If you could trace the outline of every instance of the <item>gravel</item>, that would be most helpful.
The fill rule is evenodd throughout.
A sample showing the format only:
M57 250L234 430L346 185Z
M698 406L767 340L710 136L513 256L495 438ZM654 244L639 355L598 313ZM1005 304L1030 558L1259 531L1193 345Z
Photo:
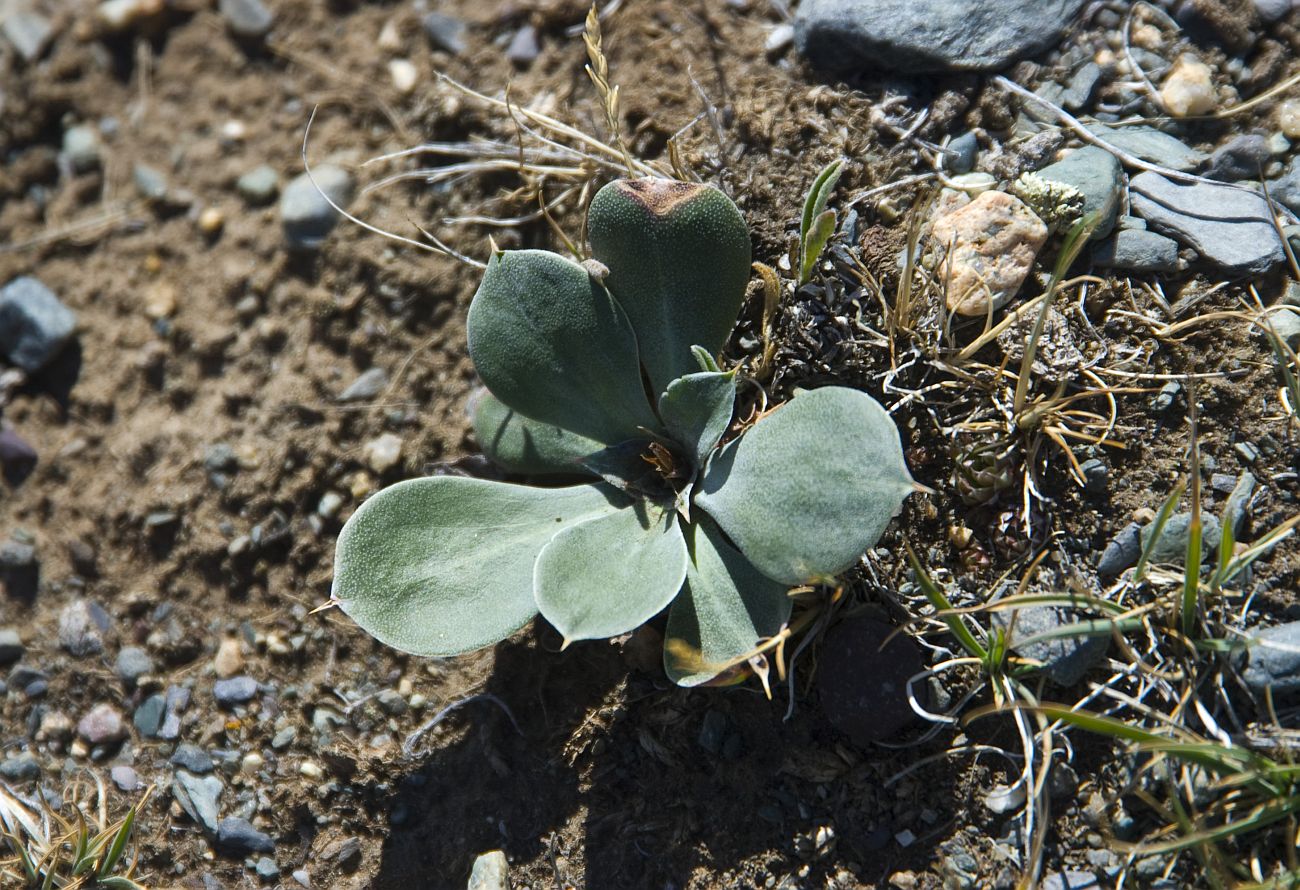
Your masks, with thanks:
M315 250L323 243L339 218L339 214L330 203L344 208L352 199L354 188L353 178L346 170L332 165L321 165L294 178L284 189L280 202L280 217L286 242L290 249L304 251Z
M259 688L256 680L248 676L240 676L216 681L213 688L213 694L218 704L223 707L232 707L246 703L256 696Z
M121 649L116 660L115 669L118 677L129 687L134 687L140 678L154 671L154 663L149 654L142 648L130 646Z

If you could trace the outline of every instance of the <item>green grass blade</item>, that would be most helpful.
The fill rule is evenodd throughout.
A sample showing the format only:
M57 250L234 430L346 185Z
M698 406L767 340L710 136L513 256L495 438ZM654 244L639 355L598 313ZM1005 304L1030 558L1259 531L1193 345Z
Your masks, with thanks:
M1143 580L1150 555L1157 544L1169 519L1172 515L1186 488L1186 479L1177 484L1169 496L1163 503L1152 525L1152 530L1147 545L1143 548L1134 571L1133 581L1136 585Z
M800 235L799 272L798 283L801 287L809 281L817 259L834 230L836 219L834 212L826 210L826 206L838 180L844 163L843 159L837 159L823 169L815 179L806 197L801 218Z
M101 880L113 871L124 852L132 831L137 812L137 806L132 806L125 815L121 825L102 859L97 872L97 876Z
M910 545L907 545L908 559L924 594L945 622L951 632L968 654L987 664L989 660L990 653L974 636L946 596L924 569Z
M1202 550L1202 520L1198 510L1199 504L1194 504L1193 517L1189 527L1189 538L1186 551L1184 581L1181 602L1181 629L1184 636L1190 639L1194 638L1199 604L1201 554Z

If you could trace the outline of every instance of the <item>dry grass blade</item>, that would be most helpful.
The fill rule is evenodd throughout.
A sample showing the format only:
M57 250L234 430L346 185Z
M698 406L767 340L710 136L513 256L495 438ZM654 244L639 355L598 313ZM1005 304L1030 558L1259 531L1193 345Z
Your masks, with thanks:
M622 137L619 113L619 87L610 84L608 62L603 52L600 19L594 2L586 19L583 39L590 63L585 67L602 100L607 125L611 136L621 154L629 176L636 176L631 156Z

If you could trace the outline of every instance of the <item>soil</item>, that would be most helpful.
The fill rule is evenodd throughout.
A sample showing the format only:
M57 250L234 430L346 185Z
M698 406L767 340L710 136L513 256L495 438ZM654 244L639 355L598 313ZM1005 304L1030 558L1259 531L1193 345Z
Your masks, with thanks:
M984 806L984 794L1012 774L1001 758L943 754L959 740L1015 747L1011 726L992 719L944 729L924 742L920 723L889 745L857 745L832 727L815 696L815 654L796 678L793 717L783 688L769 701L759 685L686 691L671 686L633 639L560 648L549 627L530 628L492 650L454 659L411 659L377 644L327 604L336 532L360 499L384 484L462 464L476 452L463 407L476 379L465 351L463 319L478 273L450 258L409 249L345 223L312 255L287 252L275 208L249 208L234 189L238 176L266 162L286 181L301 172L304 129L315 108L308 157L356 169L364 184L415 162L359 167L364 160L426 141L515 137L512 123L469 99L436 74L558 112L591 134L604 132L601 107L583 69L582 4L557 0L440 3L437 8L470 24L465 54L431 53L412 5L282 0L268 44L234 40L210 3L175 4L150 28L110 37L94 33L91 13L72 5L54 11L61 33L39 65L0 57L0 281L33 273L77 313L80 333L73 350L10 397L2 418L40 453L38 468L18 485L0 484L0 535L32 540L40 559L36 596L0 598L0 625L20 628L30 662L51 676L43 697L0 696L0 755L37 751L51 788L125 762L158 787L139 818L140 874L149 887L262 887L249 861L222 856L171 798L170 744L132 735L121 748L77 755L33 730L51 710L77 718L102 701L131 714L148 695L177 684L194 690L178 739L230 754L222 812L245 814L276 839L277 884L340 888L463 887L476 854L503 848L515 888L687 888L945 886L958 852L975 859L978 886L1006 885L1017 864L999 858L1008 819ZM638 0L606 19L606 48L634 154L660 160L672 135L707 110L682 138L685 163L729 191L753 228L756 258L775 266L791 245L807 183L832 158L847 157L842 196L922 172L917 146L894 129L891 80L830 81L783 51L765 52L777 3ZM1223 322L1162 342L1124 311L1159 315L1158 294L1112 280L1095 288L1087 304L1106 349L1147 349L1144 375L1231 372L1199 384L1201 448L1224 474L1244 470L1233 444L1263 441L1251 527L1266 530L1295 512L1297 450L1279 408L1272 355L1242 324ZM906 622L904 541L973 597L1023 561L1008 503L969 508L953 493L953 439L921 405L897 412L915 477L934 492L911 500L850 590L856 608ZM1061 454L1044 452L1039 480L1055 508L1035 532L1059 560L1085 567L1136 511L1155 509L1188 465L1185 399L1160 413L1149 406L1165 378L1107 379L1142 391L1122 394L1106 492L1090 495L1071 482ZM544 221L507 229L440 223L447 216L528 213L508 196L518 183L504 174L429 188L416 180L364 194L349 209L370 223L410 236L426 225L466 255L484 257L489 232L504 246L555 246ZM773 394L834 379L881 393L878 378L889 358L861 344L800 341L798 316L786 311ZM973 126L1002 127L1005 99L969 75L911 84L902 109L932 109L916 136L930 143ZM1084 861L1084 803L1111 748L1079 742L1074 769L1083 787L1059 802L1047 850L1047 870ZM901 188L884 208L864 202L853 252L886 277L924 189ZM1256 565L1255 612L1275 621L1292 615L1300 553L1288 545ZM111 618L104 653L75 659L58 644L59 614L79 597L99 603ZM214 658L223 639L237 640L246 673L265 685L250 705L223 711L213 699ZM55 158L66 124L111 120L102 170L72 176ZM139 161L163 171L188 206L152 206L136 198L131 169ZM158 668L130 690L112 669L123 645L146 646ZM343 405L336 396L365 369L385 368L391 382L376 400ZM523 23L538 26L543 50L530 65L508 63L501 45ZM363 445L386 431L402 438L402 460L380 476L368 469ZM1168 304L1206 292L1217 282L1196 270L1161 283ZM399 55L417 65L419 85L407 96L393 88L386 64ZM1250 284L1237 282L1210 295L1195 311L1235 308ZM218 442L233 447L239 466L215 479L204 458ZM749 305L730 353L752 352L759 301ZM404 752L402 743L446 705L471 698ZM378 707L384 689L424 703L395 714ZM1205 129L1203 145L1251 127L1263 117ZM976 555L953 544L952 526L973 529ZM219 232L205 234L197 220L210 207L224 217ZM343 495L342 512L322 517L317 507L328 492ZM569 203L556 222L576 233L582 209ZM1277 276L1254 283L1266 304L1282 289ZM266 761L250 773L236 768L249 751ZM140 796L111 789L117 813ZM338 855L348 838L360 838L361 856ZM973 677L945 677L955 696ZM1296 73L1288 57L1275 79Z

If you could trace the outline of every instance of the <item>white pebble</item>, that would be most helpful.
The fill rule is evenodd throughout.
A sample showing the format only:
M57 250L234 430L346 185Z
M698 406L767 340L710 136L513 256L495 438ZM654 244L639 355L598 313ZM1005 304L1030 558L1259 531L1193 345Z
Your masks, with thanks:
M418 81L418 71L415 65L407 59L399 58L389 62L388 68L394 86L398 92L404 95L411 93L414 89Z
M1210 67L1189 54L1181 56L1165 80L1160 92L1161 99L1167 111L1174 117L1184 117L1202 115L1214 110L1217 104L1217 96L1213 82L1213 73Z
M386 433L365 444L363 450L367 464L375 473L382 474L396 465L400 461L403 443L399 437L391 433Z

